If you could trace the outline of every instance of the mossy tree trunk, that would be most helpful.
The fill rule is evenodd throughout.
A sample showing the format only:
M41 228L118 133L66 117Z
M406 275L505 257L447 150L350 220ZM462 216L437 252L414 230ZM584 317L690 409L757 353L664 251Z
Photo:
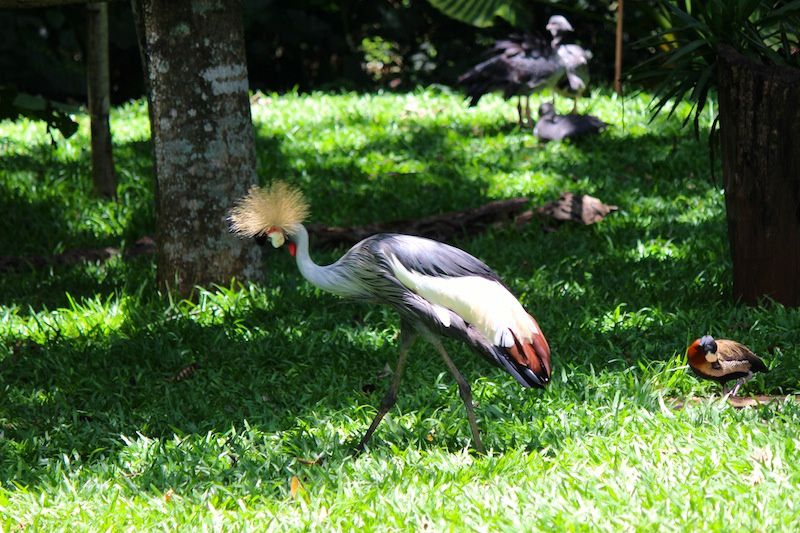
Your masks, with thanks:
M733 261L734 297L747 304L755 304L765 296L788 306L800 306L800 70L787 67L768 67L754 62L729 47L721 47L718 77L720 129L729 238Z
M135 10L142 26L157 188L156 201L158 260L158 282L187 295L195 285L229 282L232 277L258 279L260 270L260 252L258 247L235 238L228 231L226 212L256 182L254 136L250 115L241 0L135 0Z

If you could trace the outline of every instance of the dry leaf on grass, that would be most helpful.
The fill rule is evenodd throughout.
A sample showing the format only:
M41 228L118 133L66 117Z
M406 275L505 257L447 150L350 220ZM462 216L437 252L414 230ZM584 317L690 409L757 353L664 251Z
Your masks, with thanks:
M305 487L301 481L297 476L293 475L290 481L290 495L294 500L299 496L303 497L306 502L310 502L310 497Z
M188 379L194 375L200 367L200 362L195 361L186 366L181 369L175 374L166 379L169 382L179 382Z
M604 204L602 201L589 195L579 194L574 194L570 192L563 192L558 200L548 203L543 206L538 208L537 212L541 215L547 216L559 221L572 221L581 223L585 225L593 224L602 220L611 212L618 210L618 206Z

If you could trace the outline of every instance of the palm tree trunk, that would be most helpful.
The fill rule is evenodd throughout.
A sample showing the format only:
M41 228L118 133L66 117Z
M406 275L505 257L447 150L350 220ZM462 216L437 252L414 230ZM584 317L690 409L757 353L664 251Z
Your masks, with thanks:
M729 47L724 46L719 49L720 58L718 75L720 131L729 238L733 261L734 297L751 306L766 296L788 306L800 306L800 69L787 67L765 66L748 59Z

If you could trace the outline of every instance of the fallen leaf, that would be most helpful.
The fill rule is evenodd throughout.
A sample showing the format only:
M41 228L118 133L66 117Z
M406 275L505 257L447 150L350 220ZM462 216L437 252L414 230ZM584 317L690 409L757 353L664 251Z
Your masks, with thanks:
M170 502L172 499L174 495L174 490L172 489L168 489L164 495L164 498L166 502Z
M290 494L292 498L296 498L298 492L302 486L302 484L297 476L292 476L290 483Z
M550 217L560 221L572 221L579 222L585 225L589 225L600 221L612 212L618 210L618 206L605 204L598 199L589 195L578 194L574 194L570 192L563 192L558 200L546 204L538 208L537 212L542 215Z

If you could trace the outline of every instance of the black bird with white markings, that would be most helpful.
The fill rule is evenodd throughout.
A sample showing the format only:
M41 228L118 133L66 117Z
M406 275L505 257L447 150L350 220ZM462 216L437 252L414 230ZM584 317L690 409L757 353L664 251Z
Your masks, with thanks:
M736 395L740 387L753 377L755 373L769 371L763 360L742 344L735 341L723 339L716 340L708 334L694 341L687 350L687 356L690 367L696 375L702 378L719 382L723 388L723 395L729 392L732 397ZM732 390L727 389L726 382L736 379L736 384Z
M582 67L590 57L578 45L561 45L564 35L574 30L564 16L557 15L550 18L546 26L552 37L549 45L543 39L530 35L510 37L496 42L490 51L491 57L480 63L459 77L458 82L465 87L471 106L476 105L484 94L500 90L506 99L518 96L517 107L520 127L526 124L532 125L530 111L529 96L546 88L555 88L566 76L566 82L562 82L563 89L573 94L581 93L585 88L585 82L581 82ZM522 96L525 100L524 110L521 102Z
M467 413L475 447L480 453L484 451L474 414L470 387L447 354L440 337L444 336L460 340L489 361L507 371L524 387L545 388L551 379L551 362L549 346L536 321L512 294L495 272L475 257L457 248L430 239L398 234L378 234L361 240L332 265L318 266L309 257L309 236L302 222L308 214L308 206L300 191L278 181L268 189L253 188L231 211L229 218L233 232L246 237L267 236L276 249L286 243L302 275L315 286L343 297L388 305L401 315L398 364L389 388L372 423L357 447L362 451L383 417L395 403L409 348L419 335L432 344L457 382Z
M604 130L609 125L594 115L581 115L572 113L567 115L560 115L556 113L554 106L550 103L543 103L539 109L540 117L535 126L533 132L536 137L543 141L559 141L564 139L597 134Z

